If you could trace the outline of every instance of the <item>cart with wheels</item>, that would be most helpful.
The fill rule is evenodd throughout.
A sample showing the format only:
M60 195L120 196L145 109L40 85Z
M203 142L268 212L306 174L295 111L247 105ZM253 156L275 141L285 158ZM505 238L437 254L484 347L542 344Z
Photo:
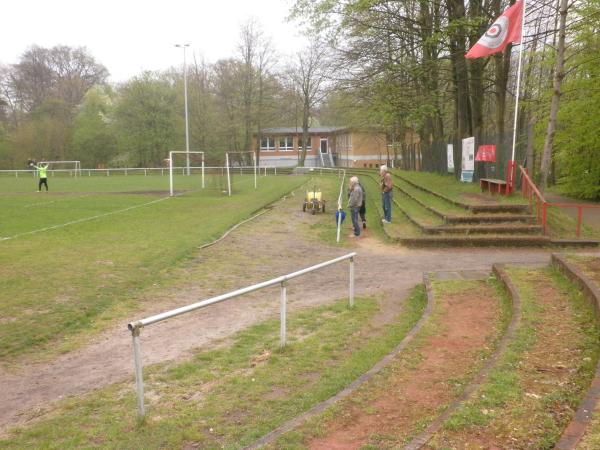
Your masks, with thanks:
M315 188L311 191L307 191L305 199L303 203L303 210L305 213L308 209L313 215L317 212L325 212L325 200L322 199L322 195L321 191Z

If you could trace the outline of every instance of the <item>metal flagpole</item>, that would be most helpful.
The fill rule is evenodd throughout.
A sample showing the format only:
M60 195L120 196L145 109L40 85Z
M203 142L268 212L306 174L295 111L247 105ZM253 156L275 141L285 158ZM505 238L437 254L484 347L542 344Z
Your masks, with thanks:
M520 92L521 76L522 62L522 58L524 43L524 29L526 9L526 0L523 0L522 18L521 29L521 40L519 52L517 79L516 91L515 108L514 118L513 135L512 152L511 161L515 160L516 141L517 135L517 130L518 112Z

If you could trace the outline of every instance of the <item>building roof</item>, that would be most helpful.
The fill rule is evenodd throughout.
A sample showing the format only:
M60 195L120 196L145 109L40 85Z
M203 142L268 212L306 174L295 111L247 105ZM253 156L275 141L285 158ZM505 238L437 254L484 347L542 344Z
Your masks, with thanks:
M261 130L261 134L291 134L302 133L302 127L276 127L274 128L267 128ZM347 129L347 127L327 126L320 127L308 127L309 134L330 133L341 131Z

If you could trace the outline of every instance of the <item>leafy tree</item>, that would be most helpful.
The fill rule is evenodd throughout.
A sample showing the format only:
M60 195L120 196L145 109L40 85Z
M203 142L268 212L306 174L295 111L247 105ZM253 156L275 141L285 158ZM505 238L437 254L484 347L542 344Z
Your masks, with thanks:
M598 17L600 17L600 1L592 0L583 5L581 9L575 12L581 19L575 28L576 36L572 42L571 57L568 61L568 77L563 85L562 105L557 120L558 126L555 137L555 155L557 174L565 192L570 195L581 198L600 199L600 136L598 132L600 125L600 37L598 33Z
M112 90L98 87L88 91L74 121L73 144L73 157L81 162L84 167L92 167L105 166L117 154L116 137L111 123L112 109Z
M46 100L36 109L30 115L27 121L22 122L12 133L12 139L15 149L15 157L24 160L31 157L37 159L63 160L68 159L72 133L72 108L61 100Z
M141 167L160 166L168 155L169 150L178 146L177 138L181 120L175 89L171 84L152 73L146 72L141 76L133 79L124 85L118 90L119 96L116 106L114 123L117 140L120 149L127 153L128 162Z
M10 146L8 134L3 124L0 121L0 168L20 168L19 165L15 159L15 156Z

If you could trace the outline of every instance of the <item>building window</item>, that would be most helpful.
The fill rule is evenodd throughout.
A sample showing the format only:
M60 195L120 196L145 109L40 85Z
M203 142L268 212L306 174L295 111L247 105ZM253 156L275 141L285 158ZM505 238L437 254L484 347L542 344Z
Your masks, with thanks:
M289 150L293 150L293 138L290 136L284 136L279 139L279 149L285 151Z
M262 137L261 140L261 144L260 146L261 150L265 150L269 151L271 150L275 150L275 142L273 138L271 137Z
M299 149L303 149L304 147L304 145L303 138L301 137L298 138L299 145ZM312 147L311 143L311 139L309 136L308 140L308 144L307 149L311 149Z

